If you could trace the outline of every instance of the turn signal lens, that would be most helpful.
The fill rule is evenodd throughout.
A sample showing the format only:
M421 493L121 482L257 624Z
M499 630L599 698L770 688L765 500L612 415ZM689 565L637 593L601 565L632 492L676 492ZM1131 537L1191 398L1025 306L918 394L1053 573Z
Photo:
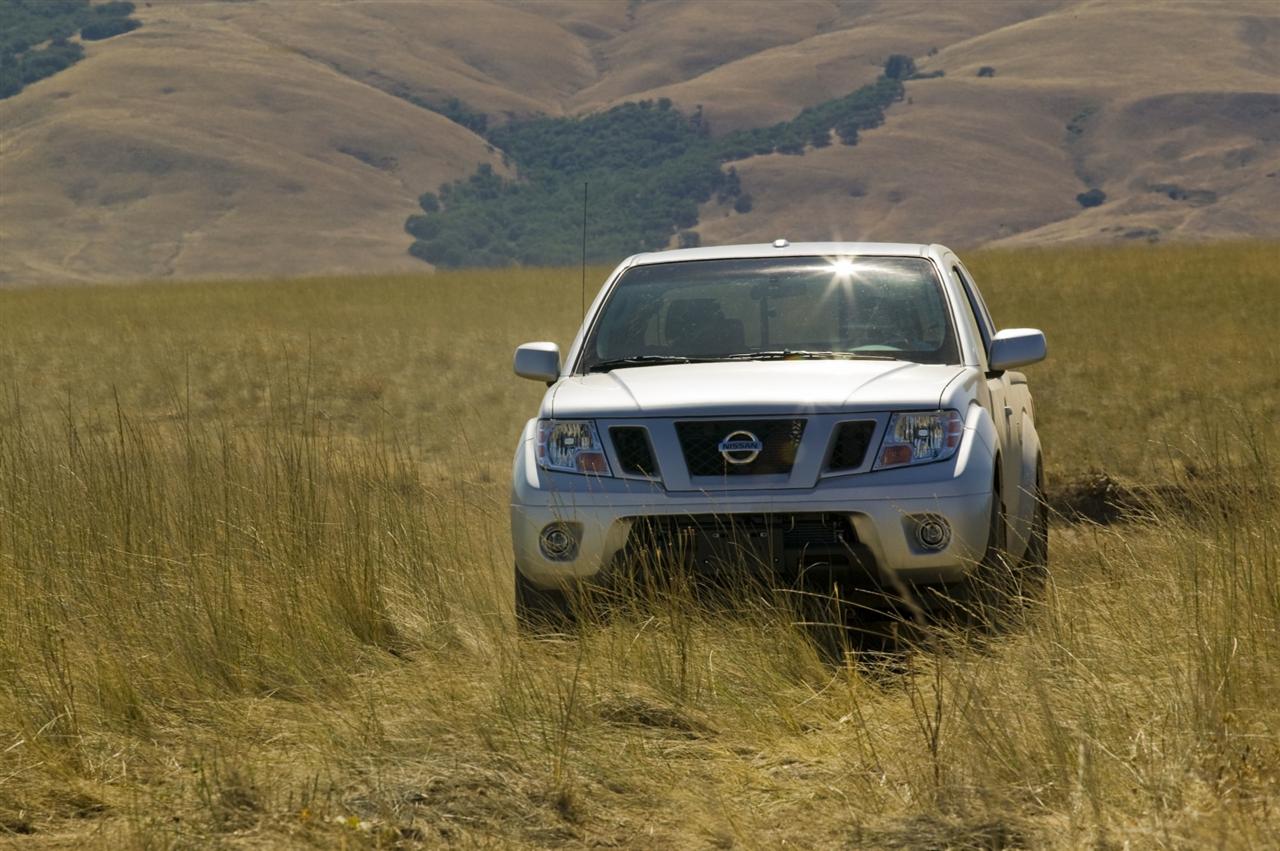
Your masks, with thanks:
M880 457L879 466L897 466L911 463L912 457L912 447L904 445L890 445L885 447Z
M886 429L875 469L934 462L945 460L953 455L959 446L963 431L964 423L959 412L952 410L919 413L897 413L892 416Z
M609 475L610 469L607 460L602 453L594 452L579 452L576 456L576 467L579 472L592 473L600 475Z

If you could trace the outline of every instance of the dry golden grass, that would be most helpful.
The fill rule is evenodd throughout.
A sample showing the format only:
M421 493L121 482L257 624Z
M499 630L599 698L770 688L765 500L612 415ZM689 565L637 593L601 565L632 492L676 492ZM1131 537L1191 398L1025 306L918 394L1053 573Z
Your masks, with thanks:
M1063 483L1093 469L1165 490L1146 514L1111 526L1057 523L1049 585L985 633L920 632L888 655L829 661L767 600L734 612L707 611L677 597L634 609L561 642L518 639L511 624L505 481L515 437L542 389L509 374L511 345L538 337L568 342L580 305L576 273L565 271L0 292L0 709L0 831L36 845L460 846L631 845L646 847L1263 847L1280 831L1280 525L1274 443L1280 403L1276 247L1263 245L1000 252L970 258L1001 324L1044 327L1052 359L1031 371L1053 481Z

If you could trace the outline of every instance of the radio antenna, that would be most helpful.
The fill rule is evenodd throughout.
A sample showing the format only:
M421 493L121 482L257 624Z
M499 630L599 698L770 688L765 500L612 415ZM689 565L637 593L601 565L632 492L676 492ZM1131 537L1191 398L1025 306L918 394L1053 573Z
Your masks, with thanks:
M581 285L582 315L585 319L586 303L586 261L587 225L588 181L584 181L583 202L582 236L581 249Z

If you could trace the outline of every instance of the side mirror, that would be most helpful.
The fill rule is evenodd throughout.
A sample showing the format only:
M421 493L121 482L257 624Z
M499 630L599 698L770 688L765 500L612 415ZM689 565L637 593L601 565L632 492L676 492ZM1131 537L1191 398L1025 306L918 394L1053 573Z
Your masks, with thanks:
M558 379L560 372L560 353L558 345L552 342L533 342L521 345L516 349L514 359L514 372L520 377L552 383Z
M1045 338L1042 332L1036 329L1006 329L997 333L992 340L989 358L989 369L994 372L1011 369L1044 360L1047 352Z

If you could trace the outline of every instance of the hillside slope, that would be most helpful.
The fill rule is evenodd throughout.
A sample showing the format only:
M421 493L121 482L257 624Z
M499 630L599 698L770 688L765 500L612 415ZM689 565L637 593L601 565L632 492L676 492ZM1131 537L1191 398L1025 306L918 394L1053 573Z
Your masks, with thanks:
M852 149L835 147L807 154L800 169L785 157L771 156L739 164L738 170L757 204L749 217L708 210L701 230L706 241L760 240L782 231L816 237L933 239L959 245L1089 239L1219 238L1280 235L1280 35L1280 13L1261 4L1212 5L1164 4L1154 17L1149 3L1074 4L943 47L936 55L919 60L922 71L946 70L946 77L908 83L909 101L890 110L885 126ZM1107 204L1084 210L1074 197L1094 186L1106 191ZM982 66L994 68L994 77L978 77Z
M437 113L452 99L493 124L537 114L575 114L641 98L667 97L686 112L701 106L714 134L772 123L873 80L888 53L909 53L924 71L945 71L945 77L908 82L906 99L856 145L742 160L735 165L755 204L746 214L707 204L698 228L704 243L790 236L940 240L956 245L1087 239L1185 239L1280 235L1280 14L1271 3L1246 1L1163 3L1157 16L1146 2L1072 0L949 4L878 0L798 0L792 3L671 0L400 2L389 0L207 3L155 0L137 9L141 29L87 47L83 62L0 102L0 286L46 281L297 274L417 269L403 226L420 193L469 174L483 162L508 175L501 153L473 131ZM1106 203L1085 210L1074 196L1094 186L1106 192Z

